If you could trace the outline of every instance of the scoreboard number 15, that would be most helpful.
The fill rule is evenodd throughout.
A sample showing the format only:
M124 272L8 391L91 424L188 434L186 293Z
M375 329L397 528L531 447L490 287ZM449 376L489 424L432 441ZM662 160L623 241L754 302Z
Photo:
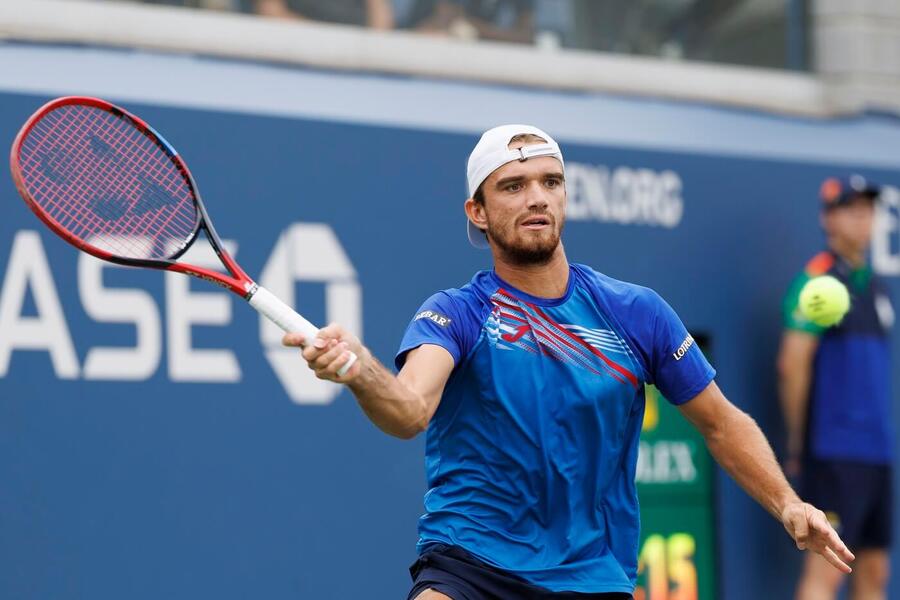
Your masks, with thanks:
M697 570L694 560L696 545L695 537L686 533L675 533L667 537L657 534L651 535L646 538L639 554L638 574L639 583L634 592L634 600L698 600Z

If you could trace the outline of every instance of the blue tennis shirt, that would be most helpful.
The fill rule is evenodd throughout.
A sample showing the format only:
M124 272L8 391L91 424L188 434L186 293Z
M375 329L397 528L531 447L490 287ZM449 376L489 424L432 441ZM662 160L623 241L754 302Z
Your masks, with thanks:
M426 434L426 477L425 514L419 519L419 553L436 543L460 546L483 561L553 591L600 592L632 592L636 580L639 533L639 511L634 477L644 406L644 383L654 383L671 403L681 404L695 397L716 375L673 310L652 290L612 279L585 266L572 264L565 296L554 299L535 298L505 283L492 271L481 271L463 288L443 290L426 300L408 327L395 360L401 369L407 352L425 343L441 346L451 354L456 363Z

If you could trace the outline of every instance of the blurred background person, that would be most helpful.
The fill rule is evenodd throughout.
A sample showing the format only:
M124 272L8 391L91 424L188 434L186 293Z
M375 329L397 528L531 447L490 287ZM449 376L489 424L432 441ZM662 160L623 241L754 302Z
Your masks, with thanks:
M255 12L263 16L300 20L309 20L332 23L363 26L381 30L386 30L394 28L394 15L391 0L254 0Z
M452 36L467 39L479 39L523 43L533 43L535 33L534 20L534 0L417 0L411 7L407 25L411 28L424 33Z
M884 284L873 272L866 260L880 187L855 174L845 179L827 179L821 187L821 224L826 235L827 249L813 257L789 288L784 305L784 330L778 360L779 386L788 439L786 469L789 475L798 476L803 496L823 509L857 558L851 580L852 600L884 599L888 579L892 521L892 444L890 331L895 317ZM840 324L826 329L805 319L797 308L800 290L810 278L828 274L846 284L851 296L851 309ZM796 593L797 600L829 600L835 598L845 577L817 556L808 553Z

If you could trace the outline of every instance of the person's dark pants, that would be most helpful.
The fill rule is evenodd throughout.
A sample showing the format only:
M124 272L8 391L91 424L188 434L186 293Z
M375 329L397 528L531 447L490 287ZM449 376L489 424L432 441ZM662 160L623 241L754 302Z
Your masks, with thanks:
M436 544L423 553L409 569L414 583L407 600L413 600L425 590L430 589L444 594L455 600L633 600L630 593L597 593L553 592L531 584L502 570L483 563L461 548Z
M804 463L801 478L801 488L805 501L809 502L824 512L847 546L854 552L867 549L889 549L892 539L892 468L887 465L870 464L850 461L809 459Z

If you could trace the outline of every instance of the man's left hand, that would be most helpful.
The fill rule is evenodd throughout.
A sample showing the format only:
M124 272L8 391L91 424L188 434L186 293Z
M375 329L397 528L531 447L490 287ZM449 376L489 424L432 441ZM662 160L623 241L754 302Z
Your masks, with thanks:
M845 573L850 573L852 570L848 563L852 562L855 558L833 528L822 511L807 503L801 502L793 502L784 509L781 516L783 526L791 536L800 550L811 550L821 555L836 568Z

